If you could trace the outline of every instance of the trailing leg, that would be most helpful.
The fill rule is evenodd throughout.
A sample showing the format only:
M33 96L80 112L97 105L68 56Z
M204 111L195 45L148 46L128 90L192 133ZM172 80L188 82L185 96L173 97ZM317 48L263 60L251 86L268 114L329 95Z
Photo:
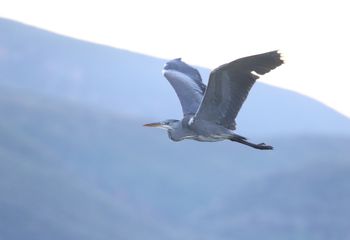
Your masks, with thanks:
M233 141L246 145L252 147L256 149L265 150L272 150L273 148L274 147L264 144L266 143L255 144L247 141L246 138L242 137L238 135L237 136L233 136L233 137L229 139L232 141ZM240 137L237 137L238 136Z

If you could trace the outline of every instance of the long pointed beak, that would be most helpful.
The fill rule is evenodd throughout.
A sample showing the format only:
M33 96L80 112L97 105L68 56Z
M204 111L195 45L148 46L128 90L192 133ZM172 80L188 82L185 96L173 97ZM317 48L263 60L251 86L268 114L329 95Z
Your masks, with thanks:
M160 122L155 122L157 123L151 123L145 124L142 126L149 127L161 127L162 126Z

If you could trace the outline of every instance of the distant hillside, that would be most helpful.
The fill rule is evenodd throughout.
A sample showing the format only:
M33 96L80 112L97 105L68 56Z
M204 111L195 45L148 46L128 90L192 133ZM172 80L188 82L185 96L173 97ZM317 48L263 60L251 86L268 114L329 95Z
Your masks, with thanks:
M247 240L262 239L291 239L309 240L332 239L348 239L350 235L350 224L347 220L350 215L350 208L347 203L350 202L349 181L350 163L346 161L342 162L335 161L326 163L322 162L311 164L304 168L280 173L262 180L253 181L237 192L226 198L222 204L211 209L206 209L192 218L192 227L205 238L214 239L243 239Z
M63 101L16 91L9 88L0 88L0 183L0 217L0 238L9 239L70 239L214 239L232 239L231 229L240 229L242 236L249 233L256 220L247 218L247 214L280 214L293 233L308 236L313 232L312 223L318 220L319 215L305 215L303 211L295 211L292 219L284 213L294 210L295 200L300 208L311 201L321 205L326 214L333 218L335 225L326 225L331 236L346 236L348 230L336 224L344 217L348 217L346 196L350 195L345 183L350 181L349 175L344 174L329 182L338 173L350 172L350 167L347 163L350 155L348 144L350 138L329 135L311 136L293 136L286 138L266 139L277 148L271 152L261 152L231 142L208 144L189 141L174 143L167 141L165 133L142 128L141 123L106 112L93 110ZM323 203L323 194L306 194L308 189L324 189L329 205ZM271 201L267 196L282 193L284 203L275 209L280 198ZM273 234L275 223L262 219L259 224L264 224ZM307 222L301 230L295 218ZM344 210L342 216L333 206ZM343 195L332 194L335 190ZM329 176L327 164L331 166ZM290 191L291 183L295 191Z
M105 148L110 149L109 143L113 145L108 132L109 127L114 128L113 118L95 116L84 108L80 109L73 106L41 98L22 94L18 95L7 89L0 88L0 193L0 239L27 239L31 240L46 239L139 239L141 235L143 239L174 239L167 229L167 225L159 222L145 210L145 206L132 204L128 199L129 195L128 189L120 181L114 182L112 171L106 180L102 169L108 168L108 161L119 161L118 150L111 155L111 151L105 153ZM113 185L113 189L107 186L109 180Z
M181 109L175 94L171 87L161 75L161 69L166 60L161 59L68 38L5 19L0 19L0 85L18 88L33 92L85 104L102 109L107 109L120 114L133 117L153 119L164 118L181 118ZM238 127L240 134L252 136L265 136L308 133L329 134L337 133L350 134L350 120L316 101L299 94L258 83L253 89L238 118ZM208 70L202 68L203 79L207 79ZM282 67L277 71L284 71Z

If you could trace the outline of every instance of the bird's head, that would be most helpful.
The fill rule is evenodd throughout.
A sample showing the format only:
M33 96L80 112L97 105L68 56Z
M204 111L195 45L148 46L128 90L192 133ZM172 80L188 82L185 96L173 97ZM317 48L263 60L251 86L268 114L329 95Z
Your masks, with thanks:
M179 120L169 119L170 120L166 120L159 122L144 124L145 127L154 127L161 128L166 130L170 130L176 128L176 127L180 121Z

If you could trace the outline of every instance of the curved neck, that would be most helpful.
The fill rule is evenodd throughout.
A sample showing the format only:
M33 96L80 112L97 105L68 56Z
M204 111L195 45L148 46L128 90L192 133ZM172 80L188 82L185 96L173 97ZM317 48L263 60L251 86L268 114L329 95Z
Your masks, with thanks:
M192 131L185 126L183 125L182 121L178 121L180 122L176 122L173 126L172 124L172 129L167 130L169 138L174 141L180 141L187 138L192 135Z

